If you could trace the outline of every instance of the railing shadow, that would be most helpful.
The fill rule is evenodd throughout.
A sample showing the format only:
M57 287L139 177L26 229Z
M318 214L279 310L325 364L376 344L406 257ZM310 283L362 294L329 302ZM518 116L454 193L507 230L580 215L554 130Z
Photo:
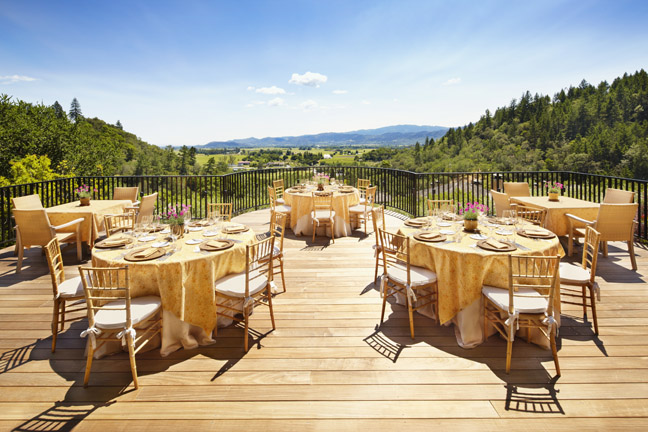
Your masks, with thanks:
M40 341L40 339L35 342L28 345L10 350L5 352L0 355L0 374L2 374L19 367L31 361L30 354Z
M96 410L100 408L112 405L116 401L109 401L102 403L92 403L89 408L87 404L80 404L70 403L63 401L56 401L53 406L35 416L12 429L15 432L31 431L29 432L40 431L51 431L64 432L71 431Z
M555 389L555 383L559 377L554 377L545 385L538 387L531 388L509 383L506 386L506 393L505 410L539 414L565 414L557 395L560 391Z

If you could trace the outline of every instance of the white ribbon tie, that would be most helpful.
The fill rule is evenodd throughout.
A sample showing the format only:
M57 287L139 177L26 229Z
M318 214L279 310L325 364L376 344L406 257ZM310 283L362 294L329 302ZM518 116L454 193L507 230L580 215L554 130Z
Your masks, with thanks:
M101 334L101 330L93 326L88 328L82 332L81 331L80 337L85 337L89 335L93 350L94 349L96 349L96 337L100 335Z
M126 346L127 344L127 335L129 335L130 333L134 346L136 336L136 332L134 328L130 327L128 328L123 330L117 334L117 338L122 340L122 346Z

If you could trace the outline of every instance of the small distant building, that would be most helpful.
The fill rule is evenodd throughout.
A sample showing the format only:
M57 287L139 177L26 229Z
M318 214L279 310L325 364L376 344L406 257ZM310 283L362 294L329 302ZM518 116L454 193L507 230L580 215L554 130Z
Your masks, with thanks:
M330 159L333 157L329 154L324 154L323 157L325 159Z
M249 167L250 165L250 161L238 161L237 166L242 167Z
M283 167L287 164L283 161L271 161L266 164L267 167Z

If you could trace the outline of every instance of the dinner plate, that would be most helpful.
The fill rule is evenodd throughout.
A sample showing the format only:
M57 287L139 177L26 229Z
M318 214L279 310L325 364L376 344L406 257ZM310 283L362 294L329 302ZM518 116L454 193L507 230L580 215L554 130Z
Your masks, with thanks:
M189 245L193 245L198 244L203 242L203 240L201 239L187 239L185 243Z
M233 241L225 239L219 239L217 240L209 241L201 243L199 247L200 250L209 251L217 251L224 250L230 248L234 245ZM208 243L213 242L217 244L217 246L213 246Z
M124 260L133 262L146 261L152 260L161 257L165 255L166 251L161 248L155 250L149 255L145 257L137 257L136 255L141 252L150 249L148 247L146 248L141 248L130 252L124 256Z
M142 242L147 242L155 240L158 237L150 235L148 236L143 236L139 238L139 241Z
M456 232L452 230L448 230L447 229L443 230L439 230L440 234L450 235L454 235Z
M509 230L499 229L495 231L496 234L501 235L512 235L513 233L513 231Z
M442 242L446 240L448 238L444 235L440 234L435 236L431 233L418 233L413 236L416 240L417 240L425 242ZM434 236L435 237L430 237L430 236Z
M169 242L167 241L158 241L160 242L155 242L150 245L153 247L157 247L157 248L169 246Z
M215 231L205 231L204 233L203 231L203 236L206 237L211 237L219 235L219 232Z
M162 234L167 234L171 232L170 229L167 228L161 231L159 232Z
M452 223L446 222L441 222L437 223L437 226L442 227L448 227L452 226Z
M469 237L474 240L486 240L487 238L487 237L481 234L471 234Z
M204 228L201 226L193 226L188 228L188 231L193 232L201 231Z

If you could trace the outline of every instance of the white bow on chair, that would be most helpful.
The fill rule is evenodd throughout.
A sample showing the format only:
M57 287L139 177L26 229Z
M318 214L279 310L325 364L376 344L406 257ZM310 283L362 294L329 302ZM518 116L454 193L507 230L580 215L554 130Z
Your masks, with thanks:
M117 338L122 340L122 346L126 346L127 342L127 335L129 335L130 334L134 345L136 336L136 331L134 328L130 327L128 328L123 330L117 334Z
M92 326L81 332L80 337L85 337L89 335L93 350L94 349L96 349L96 337L100 335L102 332L101 330L93 326Z

